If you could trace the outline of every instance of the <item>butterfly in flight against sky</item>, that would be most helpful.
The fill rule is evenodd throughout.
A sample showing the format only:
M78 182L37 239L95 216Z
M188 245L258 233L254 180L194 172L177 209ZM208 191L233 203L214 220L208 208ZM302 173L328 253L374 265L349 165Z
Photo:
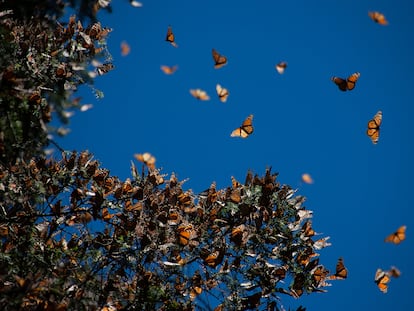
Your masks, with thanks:
M229 95L229 93L227 89L222 87L220 84L217 84L216 87L216 91L219 98L221 102L225 103L226 102Z
M379 12L375 11L373 12L368 12L369 17L375 22L381 25L388 25L388 22L383 14Z
M368 122L367 129L366 133L371 140L373 144L377 144L379 139L380 130L380 126L382 122L382 112L380 111L378 111L374 117Z
M346 79L345 79L338 77L335 76L330 79L338 86L338 88L342 91L349 91L354 89L355 87L355 85L360 76L360 74L359 72L355 72Z
M336 270L335 274L330 276L329 279L331 280L346 279L347 277L348 272L344 265L343 260L343 258L339 258L336 266Z
M212 51L212 55L215 63L214 66L215 69L218 69L222 67L227 64L227 57L218 53L213 47Z
M388 272L381 270L383 269L378 268L376 272L374 280L378 287L383 293L387 293L388 288L388 284L390 281L390 277L388 273Z
M386 237L384 241L386 242L390 242L394 244L398 244L405 240L406 234L405 235L406 230L406 226L404 225L400 227L399 227L396 232L393 233Z
M175 37L172 31L171 25L170 27L169 25L167 32L166 38L165 40L171 43L172 46L177 47L178 47L177 43L175 41Z
M206 101L210 99L210 98L207 93L203 90L199 89L190 89L190 94L194 97L199 100Z
M123 56L127 56L130 52L130 48L129 44L126 41L122 41L121 44L121 55Z
M285 62L282 62L278 63L275 67L275 68L279 74L283 74L285 70L287 67L287 63Z
M229 136L233 137L237 137L246 138L253 133L253 129L254 131L252 124L253 115L249 115L243 122L241 126L238 128L232 131L231 135Z
M175 73L175 72L178 68L178 66L177 65L171 66L167 66L163 65L160 67L163 72L168 75L170 75L174 73Z

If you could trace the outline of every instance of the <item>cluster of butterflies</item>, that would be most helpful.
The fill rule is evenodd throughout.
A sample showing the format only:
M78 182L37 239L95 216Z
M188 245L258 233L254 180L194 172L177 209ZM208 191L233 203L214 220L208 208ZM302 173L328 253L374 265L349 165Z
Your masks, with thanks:
M378 111L372 119L368 121L366 133L371 140L373 144L377 144L379 139L380 128L382 121L382 111ZM360 76L360 72L355 72L346 79L334 76L331 79L338 87L341 91L350 91L354 89L357 81Z
M389 270L385 271L380 268L378 268L375 274L374 280L378 287L383 293L387 293L388 288L388 284L391 280L391 278L398 278L401 274L400 270L393 266ZM407 226L403 225L394 232L385 238L384 242L389 242L395 244L399 244L406 239L406 227Z

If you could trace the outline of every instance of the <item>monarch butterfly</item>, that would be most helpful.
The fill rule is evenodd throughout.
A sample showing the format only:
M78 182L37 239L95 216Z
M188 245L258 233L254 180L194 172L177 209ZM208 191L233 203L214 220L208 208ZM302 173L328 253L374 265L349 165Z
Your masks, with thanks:
M180 244L184 246L188 245L189 241L195 236L195 233L191 224L185 225L183 224L178 227L179 239L178 239Z
M200 89L190 89L190 92L192 96L199 100L206 101L210 99L210 98L206 92Z
M375 11L373 12L368 12L369 17L375 22L381 25L388 25L388 22L383 14L379 12Z
M254 129L252 125L252 123L253 115L251 114L245 119L240 127L232 131L231 135L229 136L233 137L237 137L246 138L253 133Z
M127 56L130 52L130 48L129 44L125 41L124 41L122 42L121 43L121 55L123 56Z
M309 174L306 173L302 175L302 181L308 184L312 184L314 182L312 178Z
M405 240L406 235L405 234L406 228L405 224L404 226L399 227L396 232L393 233L386 237L384 241L386 242L390 242L396 244L398 244Z
M171 66L167 66L163 65L160 67L163 72L168 75L170 75L174 73L175 73L175 72L178 68L178 66L177 65Z
M346 279L348 274L347 270L344 265L343 260L343 258L339 258L336 266L336 270L335 274L330 276L329 279L333 280L342 279Z
M222 87L220 84L217 84L216 87L216 91L219 98L221 102L225 103L226 102L229 95L229 93L227 89Z
M275 68L279 74L283 74L285 70L287 67L287 63L285 62L279 62L275 67Z
M156 158L149 153L147 152L146 152L142 154L134 154L134 157L139 161L143 163L149 168L154 169L155 167Z
M302 227L302 230L305 237L308 237L313 236L317 233L313 230L312 226L312 222L311 220L307 220Z
M324 266L320 265L313 270L312 276L316 284L316 287L322 286L326 283L324 282L327 277L329 273L329 269L328 271Z
M134 0L130 0L130 4L134 7L142 7L143 5L142 3Z
M110 71L110 70L114 69L114 65L111 63L105 63L101 65L100 64L97 68L97 71L99 75L102 75Z
M353 90L355 87L355 85L360 76L360 74L359 72L355 72L346 79L345 79L338 77L335 76L330 79L338 86L338 88L342 91Z
M166 39L165 39L168 43L169 41L171 45L177 48L178 46L176 42L175 41L175 37L172 31L171 25L170 27L169 25L167 32Z
M218 69L222 67L227 64L227 57L224 57L226 56L219 54L213 47L212 51L212 55L215 63L214 66L215 69Z
M390 281L390 277L388 273L379 268L378 268L375 275L375 282L380 290L384 293L387 293L388 288L388 284Z
M380 126L382 122L382 111L378 111L374 117L368 123L367 127L368 127L366 132L368 136L371 140L373 144L377 144L379 139L380 130Z

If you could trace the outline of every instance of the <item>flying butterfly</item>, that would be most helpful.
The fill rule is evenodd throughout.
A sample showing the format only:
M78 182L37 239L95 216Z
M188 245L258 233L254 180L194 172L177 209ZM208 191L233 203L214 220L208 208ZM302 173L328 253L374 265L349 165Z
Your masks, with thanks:
M111 63L105 63L103 64L98 66L97 69L98 74L101 75L108 73L109 71L114 69L114 65Z
M375 11L373 12L368 12L369 17L375 22L381 25L388 25L388 22L383 14L379 12Z
M127 56L130 52L130 48L129 44L125 41L122 41L121 44L121 55L123 56Z
M215 63L214 66L215 69L218 69L222 67L227 64L227 57L218 53L213 47L212 51L212 55Z
M388 272L381 270L383 269L378 268L375 275L375 282L380 290L384 293L387 293L388 288L388 284L390 281L390 277L388 273Z
M313 182L313 179L310 174L306 173L302 174L302 181L308 184L313 184L314 180Z
M175 37L172 31L171 25L170 27L169 25L167 32L166 39L165 39L168 43L169 41L171 45L177 48L178 46L176 42L175 41Z
M190 89L190 94L194 97L199 100L206 101L210 99L210 98L207 93L203 90L199 89Z
M386 237L384 241L386 242L390 242L394 244L398 244L405 240L406 234L405 235L406 230L406 226L404 225L400 227L395 232Z
M347 277L348 272L344 265L343 260L343 258L339 258L336 266L336 270L335 274L330 276L329 279L331 280L346 279Z
M283 74L285 70L287 67L287 63L285 62L279 62L275 67L275 68L279 74Z
M349 91L354 89L355 87L355 85L360 76L360 74L359 72L355 72L346 79L345 79L338 77L335 76L330 79L338 86L338 88L342 91Z
M253 133L254 129L252 123L253 115L251 114L244 120L241 126L232 131L231 135L229 136L233 137L237 137L246 138Z
M227 89L222 87L220 84L217 84L216 87L216 91L219 98L221 102L225 103L226 102L229 95L229 93Z
M380 130L380 126L382 122L382 111L378 111L374 117L368 122L367 129L366 133L371 140L373 144L377 144L379 139Z
M178 68L178 66L177 65L171 66L167 66L163 65L159 68L164 72L164 74L170 75L174 73L175 73L175 72Z

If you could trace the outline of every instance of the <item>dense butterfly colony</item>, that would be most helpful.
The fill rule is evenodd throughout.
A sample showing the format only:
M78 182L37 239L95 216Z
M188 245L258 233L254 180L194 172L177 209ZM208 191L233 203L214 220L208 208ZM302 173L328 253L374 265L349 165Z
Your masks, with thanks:
M208 309L213 302L222 301L214 310L229 310L231 306L239 306L241 310L253 309L265 305L270 310L276 310L280 293L298 297L305 293L325 291L330 281L347 278L347 271L341 257L333 273L319 263L319 250L330 245L327 237L322 237L312 229L312 212L303 206L305 198L297 195L289 186L279 184L276 174L267 169L262 178L249 172L243 184L231 177L231 187L217 191L215 183L198 195L182 188L183 183L173 175L166 179L155 166L156 160L150 153L136 154L135 158L142 164L142 173L138 172L136 164L132 163L132 178L122 181L112 176L87 152L77 153L63 153L63 160L42 159L32 160L27 164L13 167L8 170L0 166L3 173L0 187L13 187L12 191L5 192L1 198L6 208L10 207L11 223L0 225L2 251L10 256L22 256L28 244L17 238L29 228L33 214L40 215L31 239L31 256L47 256L48 260L37 267L38 274L15 275L0 287L0 293L15 291L25 293L24 307L39 305L47 298L48 305L55 308L67 306L69 296L76 300L96 292L100 302L107 306L102 310L115 310L132 306L142 310L166 309L179 310ZM101 288L92 289L82 286L86 271L97 271L108 278ZM14 213L12 207L18 198L38 192L41 196L40 207L27 203L25 210ZM44 276L43 271L53 274L67 275L66 292L54 293L49 291L58 285L59 279ZM101 228L95 233L85 230L85 226L99 220ZM86 253L91 260L87 262L80 262ZM27 171L32 178L27 179Z

